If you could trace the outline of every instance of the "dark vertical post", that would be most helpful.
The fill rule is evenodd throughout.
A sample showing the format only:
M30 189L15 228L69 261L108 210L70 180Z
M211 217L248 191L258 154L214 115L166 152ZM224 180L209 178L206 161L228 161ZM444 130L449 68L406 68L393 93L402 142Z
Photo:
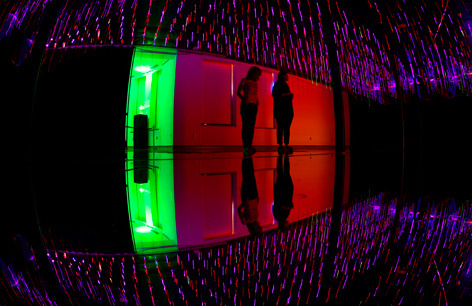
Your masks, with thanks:
M134 131L133 135L134 147L136 149L147 149L148 147L149 138L148 117L147 115L135 115L134 118Z
M326 256L324 256L322 272L320 284L319 300L316 302L322 304L329 303L330 296L336 294L330 290L334 279L335 267L335 259L338 252L338 238L340 234L343 198L344 193L345 161L345 154L336 154L335 167L335 177L333 201L333 207L331 211L331 219L328 237L328 244Z
M149 182L149 150L145 149L141 150L138 150L134 151L133 162L134 160L134 183L140 184L144 184Z
M321 20L323 35L323 39L327 47L328 64L329 64L331 79L331 85L333 93L334 112L335 120L335 140L336 152L345 152L344 118L344 114L342 96L341 76L340 71L339 64L334 36L335 35L334 22L332 14L334 12L330 4L331 0L322 0L319 4L321 15Z
M402 199L404 190L405 176L405 152L406 148L405 133L405 111L404 98L403 91L401 85L400 78L397 66L397 63L394 56L395 49L390 47L388 54L388 59L390 63L390 67L392 67L392 71L394 78L396 86L396 91L397 99L400 103L401 114L402 138L402 175L400 195L400 202ZM390 44L393 46L396 46L394 38Z
M345 147L344 132L344 119L342 95L341 77L334 36L335 34L334 23L331 6L331 0L322 0L319 4L321 16L320 15L323 34L323 39L327 47L328 64L330 68L331 82L333 96L335 123L335 143L336 149L335 174L335 180L333 202L333 207L331 213L331 220L328 239L328 249L324 260L321 280L320 297L320 302L327 303L329 299L331 284L335 267L334 261L337 251L337 242L341 226L342 205L344 190L344 158Z

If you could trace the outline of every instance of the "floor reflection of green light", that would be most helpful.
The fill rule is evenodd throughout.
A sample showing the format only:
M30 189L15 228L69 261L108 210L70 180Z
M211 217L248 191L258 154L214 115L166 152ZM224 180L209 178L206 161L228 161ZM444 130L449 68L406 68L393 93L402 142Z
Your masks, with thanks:
M138 156L138 151L129 150L126 165L127 173L126 177L127 183L128 207L132 237L135 252L139 254L155 253L161 251L171 251L176 249L177 243L174 191L174 171L172 158L163 160L156 156L151 159L146 156ZM126 123L126 139L128 148L133 148L133 120L135 115L147 115L149 124L149 146L173 146L173 127L174 95L176 60L176 50L151 47L135 47L129 81ZM143 176L143 171L147 171L149 173ZM143 181L143 177L148 178Z
M153 158L147 165L144 170L149 171L148 182L144 183L135 183L135 177L136 171L143 171L143 167L142 161L137 161L135 156L129 156L126 165L127 173L126 177L127 181L128 209L134 248L135 252L139 254L146 254L164 251L172 251L177 249L177 235L175 210L174 187L173 159L169 159L161 160Z

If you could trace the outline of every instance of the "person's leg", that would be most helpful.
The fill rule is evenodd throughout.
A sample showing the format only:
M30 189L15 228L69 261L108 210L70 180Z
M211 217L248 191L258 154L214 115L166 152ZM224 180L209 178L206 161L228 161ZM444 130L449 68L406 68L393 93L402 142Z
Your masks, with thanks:
M242 123L242 127L241 134L243 146L243 152L246 153L246 151L249 145L249 133L250 135L249 126L250 124L248 118L248 106L243 103L241 103L240 111Z
M287 147L289 145L290 135L290 126L285 126L283 130L284 136L284 142Z
M280 177L278 176L282 176L284 172L283 169L283 164L282 157L279 156L277 159L277 179Z
M254 171L253 161L252 158L244 158L242 162L242 172L241 195L241 200L253 199L257 198L258 194L256 181Z
M290 164L289 159L286 155L285 157L284 160L284 175L291 177L290 176Z
M258 192L256 180L254 171L254 167L252 157L249 158L243 159L243 179L247 184L248 189L247 187L248 192L247 197L249 199L256 199L258 196Z
M248 105L248 146L251 147L252 147L253 140L254 134L255 125L258 109L257 105L252 103Z
M277 126L277 133L276 131L277 143L280 146L284 145L283 144L283 139L282 141L283 135L283 123L281 119L280 118L276 118Z
M249 129L249 125L248 123L243 121L242 126L242 131L241 131L243 147L245 148L249 147L249 137L248 135L250 134Z
M284 132L284 142L287 147L289 146L290 138L290 129L292 121L292 118L287 118L286 123L285 121Z

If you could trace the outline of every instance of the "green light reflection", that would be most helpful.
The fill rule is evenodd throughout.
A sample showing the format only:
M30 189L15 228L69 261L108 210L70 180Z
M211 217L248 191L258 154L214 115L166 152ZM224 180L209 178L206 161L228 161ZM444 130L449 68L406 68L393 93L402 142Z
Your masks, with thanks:
M127 176L126 174L127 186L128 208L130 223L130 227L133 240L134 251L138 254L147 254L173 251L177 250L177 235L175 209L174 186L174 166L173 159L161 159L157 156L153 156L152 160L141 160L136 158L136 153L132 159L131 156L132 152L128 152L129 157L126 162ZM140 182L140 171L148 171L148 178L147 182Z

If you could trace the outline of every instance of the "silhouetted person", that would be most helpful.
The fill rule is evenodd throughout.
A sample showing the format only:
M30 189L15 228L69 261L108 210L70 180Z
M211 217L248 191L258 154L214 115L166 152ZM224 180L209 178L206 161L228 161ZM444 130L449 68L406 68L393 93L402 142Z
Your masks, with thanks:
M242 224L246 225L251 235L256 235L261 233L262 229L260 225L258 220L259 216L259 199L257 186L254 171L253 161L252 158L244 158L242 162L242 173L241 196L242 204L238 208L238 214L241 220Z
M272 90L273 101L274 103L273 109L274 113L274 117L277 123L277 142L279 146L279 151L281 154L284 150L287 154L291 152L291 148L289 147L290 135L290 129L294 115L292 100L293 100L293 96L287 83L288 81L288 74L284 71L280 71L278 75L278 79L275 83ZM285 144L285 149L283 148L283 144Z
M258 95L258 82L262 72L260 68L254 66L249 69L246 78L242 79L238 87L237 94L241 101L240 111L242 122L242 131L243 153L246 156L254 154L255 150L252 146L255 125L258 109L259 102Z
M277 176L276 181L274 185L274 204L272 208L274 218L278 223L278 227L282 230L286 230L288 222L287 220L293 206L293 197L294 187L290 173L290 167L289 158L286 156L283 160L282 157L278 157L277 162Z

